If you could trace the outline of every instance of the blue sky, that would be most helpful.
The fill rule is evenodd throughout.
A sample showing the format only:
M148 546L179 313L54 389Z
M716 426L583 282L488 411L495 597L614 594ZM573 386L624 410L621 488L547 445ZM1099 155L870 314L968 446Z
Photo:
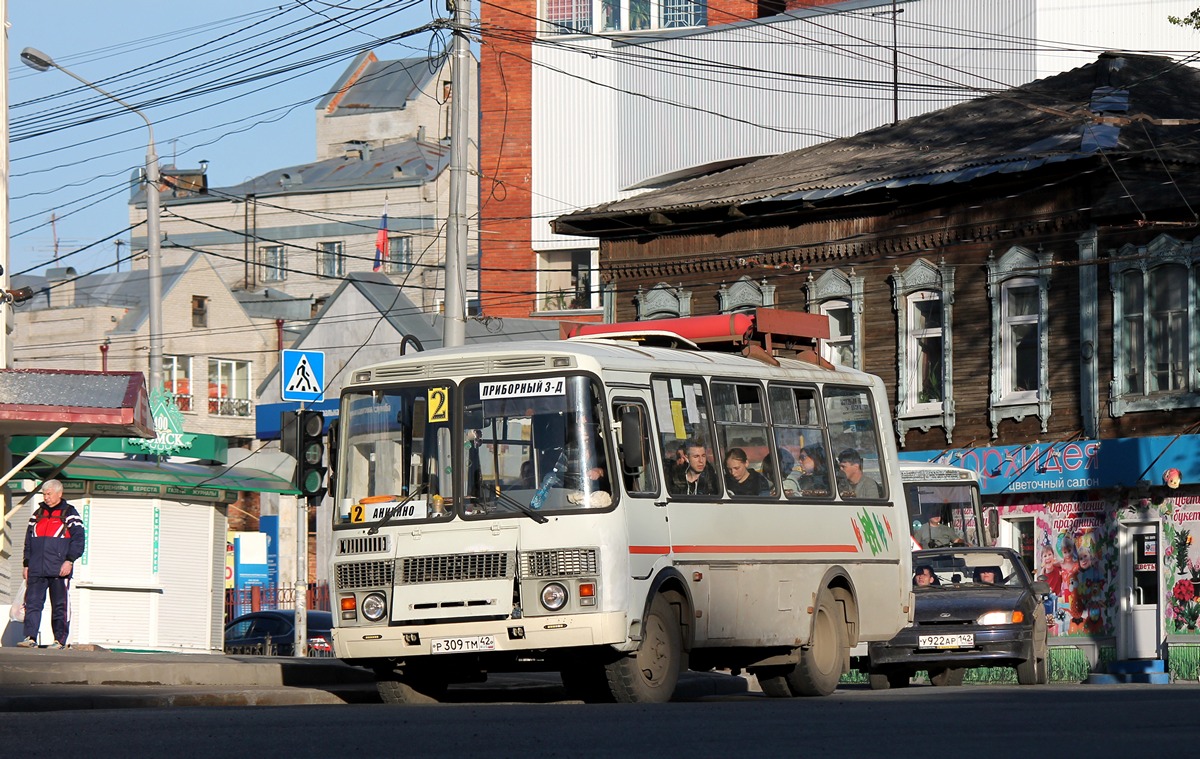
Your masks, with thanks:
M431 38L428 33L393 41L385 39L422 26L444 12L444 3L431 0L207 0L203 3L73 0L9 0L10 274L39 271L53 265L56 239L59 266L72 266L80 273L100 269L112 272L118 254L114 239L128 239L129 174L145 162L147 134L143 120L55 69L39 74L19 61L20 50L35 47L65 67L141 109L153 123L160 163L190 168L207 159L210 186L229 186L273 168L306 162L315 158L315 104L359 51L373 48L382 60L424 55Z

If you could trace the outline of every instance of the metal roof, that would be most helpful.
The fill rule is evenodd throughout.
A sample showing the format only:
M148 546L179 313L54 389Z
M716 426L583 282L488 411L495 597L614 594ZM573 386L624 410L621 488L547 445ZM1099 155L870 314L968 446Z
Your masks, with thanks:
M329 115L334 116L404 109L442 68L444 56L437 56L380 61L369 51L356 57L346 69L330 92L317 106L317 111L327 111Z
M0 435L50 435L65 427L74 436L103 436L151 438L155 436L144 376L138 372L110 372L34 369L0 369Z
M836 201L871 191L971 182L989 175L1026 172L1072 161L1095 161L1102 156L1146 156L1146 160L1200 162L1195 136L1200 136L1200 71L1157 56L1105 53L1094 63L1028 84L848 137L830 141L559 217L554 223L555 231L570 234L626 236L645 233L648 227L628 222L627 218L659 213L659 221L669 224L671 212L696 212L735 207L751 215L756 204ZM670 227L648 228L661 233Z

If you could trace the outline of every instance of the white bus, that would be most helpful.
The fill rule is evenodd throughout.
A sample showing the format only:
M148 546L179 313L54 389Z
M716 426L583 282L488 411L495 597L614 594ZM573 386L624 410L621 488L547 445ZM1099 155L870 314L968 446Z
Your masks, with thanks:
M670 699L682 669L737 668L751 670L772 697L832 693L859 642L890 639L908 620L911 588L910 533L884 387L878 377L771 354L826 318L762 309L754 313L602 327L627 334L434 350L356 370L342 396L338 429L332 557L335 655L350 663L374 669L385 702L434 699L450 683L482 680L488 672L534 669L560 672L569 693L588 701L655 702Z
M959 544L969 546L990 546L995 542L985 524L980 498L979 474L972 470L952 465L901 460L900 473L903 480L914 550ZM940 524L952 531L956 539L947 542L945 534L939 536L928 531L932 519L940 520Z

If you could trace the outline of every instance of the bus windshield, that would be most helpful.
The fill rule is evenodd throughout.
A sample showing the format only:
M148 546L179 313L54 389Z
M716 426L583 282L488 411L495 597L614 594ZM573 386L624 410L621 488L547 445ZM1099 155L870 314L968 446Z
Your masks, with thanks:
M467 462L462 486L466 496L465 516L496 516L522 512L524 506L535 511L561 511L608 508L614 501L610 479L609 441L597 382L587 376L535 376L514 380L477 380L464 383L463 394Z
M913 479L914 475L902 467L907 505L912 527L913 540L919 548L932 548L956 545L983 546L978 485L969 481L923 480Z
M341 420L342 433L335 524L360 527L381 522L444 520L452 518L455 492L452 478L454 449L450 414L456 390L447 382L346 393L342 398Z

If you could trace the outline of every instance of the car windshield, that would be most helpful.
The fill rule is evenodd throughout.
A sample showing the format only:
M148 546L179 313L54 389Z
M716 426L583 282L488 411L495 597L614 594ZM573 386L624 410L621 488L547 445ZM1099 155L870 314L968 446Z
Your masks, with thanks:
M1027 571L1014 554L1002 551L967 550L963 551L921 551L913 554L914 582L915 587L948 586L971 587L1028 587L1029 579Z

